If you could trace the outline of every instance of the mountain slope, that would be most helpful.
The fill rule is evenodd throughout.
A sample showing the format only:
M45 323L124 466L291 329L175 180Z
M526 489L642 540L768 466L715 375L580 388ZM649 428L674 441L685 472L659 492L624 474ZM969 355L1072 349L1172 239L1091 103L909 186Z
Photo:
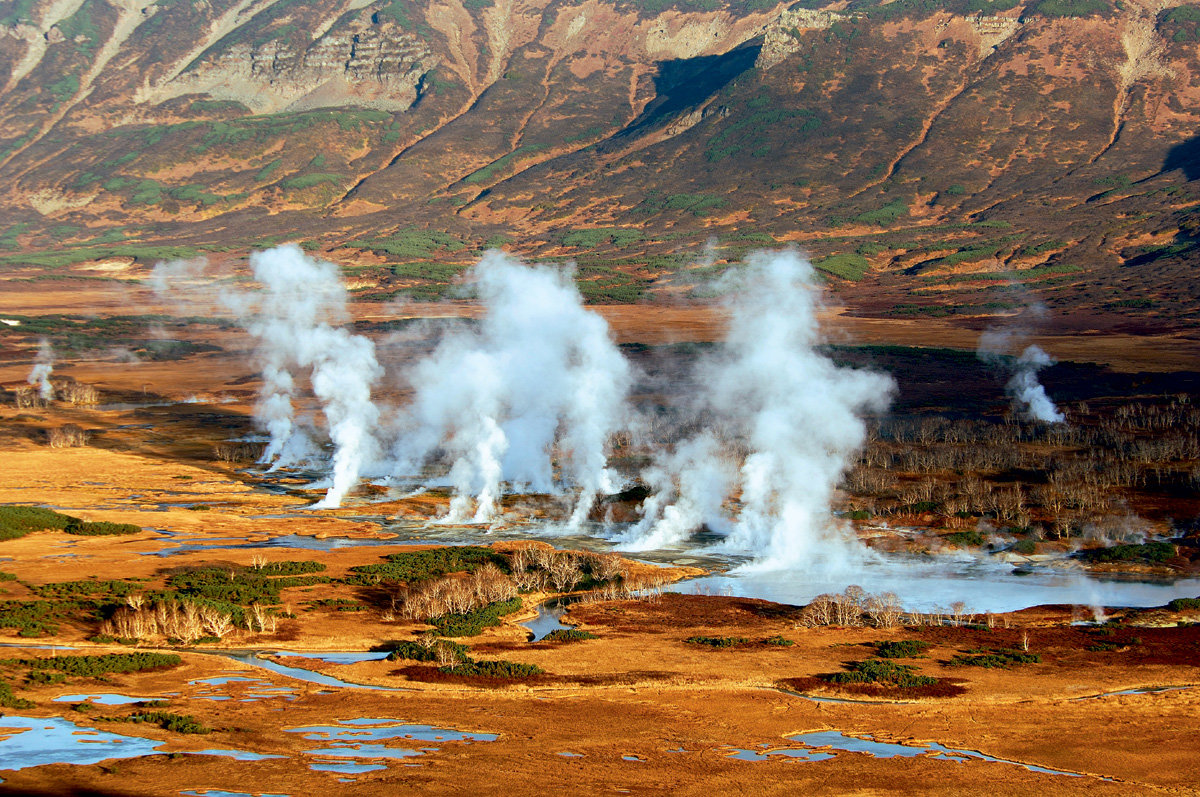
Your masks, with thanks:
M577 258L594 300L622 300L701 280L705 241L717 241L707 259L733 259L751 245L796 242L811 250L851 306L862 313L988 315L1023 303L1009 286L1019 282L1053 306L1087 309L1092 317L1174 327L1193 325L1200 298L1196 221L1200 87L1200 7L1100 0L903 0L781 6L708 0L568 3L509 0L353 0L318 7L289 0L230 0L199 4L141 0L0 2L6 86L0 96L0 166L3 262L18 266L40 252L67 250L44 264L107 256L154 258L169 244L185 251L236 249L301 236L362 267L364 292L429 291L445 278L388 264L466 262L485 244L503 242L528 256Z

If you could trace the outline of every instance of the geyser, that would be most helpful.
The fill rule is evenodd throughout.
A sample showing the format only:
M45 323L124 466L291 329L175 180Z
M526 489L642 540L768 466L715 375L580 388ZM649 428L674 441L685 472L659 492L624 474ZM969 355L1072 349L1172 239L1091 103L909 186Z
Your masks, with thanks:
M889 376L836 365L816 348L821 341L817 313L821 301L811 265L794 251L756 253L748 258L744 269L731 272L722 282L731 319L724 343L714 355L701 362L696 420L709 428L657 457L644 479L656 492L644 503L644 519L623 537L620 547L633 551L681 541L703 524L724 537L718 549L754 556L754 567L834 568L862 550L851 532L831 515L832 495L853 454L865 441L864 413L886 409L895 385ZM739 511L727 518L722 509L725 497L739 497ZM740 452L739 461L731 461L729 452Z
M331 486L316 507L336 508L356 483L363 468L377 455L376 430L379 412L371 398L372 385L382 376L373 342L340 326L348 319L346 294L336 265L308 257L298 246L289 244L250 254L250 265L261 290L224 290L220 300L256 339L255 359L263 379L254 411L254 422L270 436L261 461L276 467L297 464L312 456L316 449L304 427L295 417L294 401L299 388L298 381L306 372L325 419L327 432L333 445ZM211 300L211 296L200 296L197 288L181 288L174 283L198 279L207 264L202 259L157 264L152 284L161 292L170 291L192 300Z
M1045 423L1061 423L1065 421L1065 417L1058 409L1038 380L1037 372L1042 368L1056 363L1046 352L1036 345L1029 345L1015 361L1013 375L1006 386L1007 391L1031 419Z
M449 481L454 492L447 521L485 523L496 519L504 484L512 490L551 493L566 485L577 492L569 523L576 527L584 521L598 493L615 490L615 480L607 465L607 443L627 416L626 399L630 383L629 366L613 342L605 320L586 309L569 273L546 267L526 266L497 251L487 252L468 277L486 311L477 328L449 332L434 352L415 366L410 377L416 392L395 450L395 474L412 474L439 455L450 460Z
M338 326L347 320L346 294L336 265L308 257L298 246L288 244L250 255L253 274L264 290L256 294L237 293L229 304L239 311L243 323L258 342L257 356L264 379L254 417L271 437L262 459L280 466L293 463L309 449L307 437L294 421L293 399L296 386L293 370L308 370L312 389L321 406L333 446L332 483L319 507L337 507L357 481L362 467L376 455L375 429L379 413L371 398L371 387L382 375L372 341Z
M54 355L52 345L48 339L42 338L39 342L38 352L35 358L35 363L27 378L27 384L38 386L39 396L44 402L52 399L54 393L50 377L53 371Z

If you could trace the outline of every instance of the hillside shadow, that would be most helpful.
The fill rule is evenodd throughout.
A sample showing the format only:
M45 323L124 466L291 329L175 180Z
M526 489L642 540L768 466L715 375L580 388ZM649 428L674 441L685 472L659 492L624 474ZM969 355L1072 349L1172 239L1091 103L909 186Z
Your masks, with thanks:
M683 111L698 105L724 87L741 74L752 68L762 47L762 39L751 39L727 53L661 62L654 78L655 97L618 137L636 136Z
M1200 179L1200 136L1196 136L1171 148L1168 152L1163 164L1162 172L1181 170L1188 181Z

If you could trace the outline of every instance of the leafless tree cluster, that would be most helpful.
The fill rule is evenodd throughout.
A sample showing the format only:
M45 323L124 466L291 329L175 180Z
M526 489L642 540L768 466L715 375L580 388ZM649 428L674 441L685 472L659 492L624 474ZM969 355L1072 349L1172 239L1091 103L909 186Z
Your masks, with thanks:
M189 601L161 601L148 605L142 595L131 595L126 598L126 605L118 608L110 619L102 625L100 632L121 638L144 639L160 636L180 640L185 643L190 643L206 636L224 638L235 630L233 615L210 605ZM269 621L258 623L259 630L274 629L275 621L273 615ZM247 624L251 622L248 613Z
M869 626L887 628L909 624L910 615L905 613L897 596L891 592L872 594L855 585L851 585L841 593L819 595L802 609L797 626L808 628L822 626Z
M669 580L665 575L654 571L632 573L627 572L618 579L606 581L581 595L580 600L585 603L616 600L629 600L634 599L656 601L661 598L662 588Z
M495 602L508 600L517 596L518 592L517 584L493 564L489 563L465 577L450 577L422 582L411 587L404 587L397 591L393 604L393 612L407 618L424 621L450 614L462 614Z
M214 457L217 461L227 463L252 462L258 460L264 449L264 444L260 443L238 442L224 442L217 444L214 448Z
M966 529L985 518L996 526L1054 537L1079 536L1115 513L1122 514L1129 495L1141 489L1180 494L1200 490L1200 414L1187 395L1131 400L1111 408L1093 408L1081 403L1071 408L1072 423L1050 426L1023 422L1010 416L999 421L932 416L885 419L873 429L856 465L847 472L844 483L849 511L889 517L932 513L940 527Z
M30 409L43 408L49 403L48 400L42 397L38 386L34 385L22 385L13 389L13 397L14 405L20 409Z
M57 395L65 403L77 406L90 406L98 404L100 400L100 391L92 385L71 380L58 382L54 384Z
M597 582L608 582L623 577L625 573L625 562L618 554L584 552L558 551L542 546L526 546L514 549L510 556L510 567L519 589L526 591L537 591L552 586L557 592L570 592L588 575Z
M53 448L62 448L86 446L88 441L88 433L75 423L68 423L61 426L47 430L47 444Z

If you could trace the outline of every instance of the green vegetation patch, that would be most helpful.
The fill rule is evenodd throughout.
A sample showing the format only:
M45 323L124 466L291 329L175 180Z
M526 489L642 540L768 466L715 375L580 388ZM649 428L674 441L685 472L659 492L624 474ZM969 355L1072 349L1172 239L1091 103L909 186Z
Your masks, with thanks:
M1176 557L1176 550L1173 544L1166 542L1151 542L1140 544L1124 544L1102 549L1081 552L1078 556L1086 560L1103 563L1109 563L1139 561L1149 563L1161 563Z
M94 522L82 522L75 524L70 524L63 529L65 533L82 536L116 536L136 534L141 532L142 528L134 524L98 521Z
M142 711L123 717L111 717L101 718L107 721L114 722L155 724L164 729L172 732L186 734L208 734L213 730L204 725L194 717L161 711Z
M417 260L434 258L444 251L456 252L465 248L465 243L448 233L432 230L424 230L414 227L408 227L397 231L387 236L349 241L345 246L353 248L366 249L405 260Z
M669 211L676 211L688 213L697 217L705 216L728 205L728 201L722 197L701 193L694 194L688 193L665 195L655 193L645 199L633 208L637 212L651 215Z
M699 636L693 636L686 639L685 642L692 644L704 645L716 648L724 648L735 647L749 642L748 638L738 637L721 637Z
M299 575L323 572L328 568L325 564L310 560L302 561L285 561L269 563L255 569L259 574L269 576L284 576Z
M895 200L877 209L867 211L852 218L855 222L863 224L871 224L879 226L888 226L909 215L909 209L907 203L902 200Z
M883 684L901 688L909 688L932 685L938 682L936 678L915 674L913 665L903 665L887 659L869 659L851 663L846 672L836 673L824 677L828 682L842 684Z
M541 145L523 145L516 150L507 154L463 178L464 182L475 184L489 182L499 173L506 171L511 164L528 157L545 148Z
M857 253L844 253L833 255L814 261L812 266L821 271L851 281L859 281L864 277L870 266L867 258Z
M359 586L368 586L388 581L393 582L414 583L458 572L472 572L488 563L494 564L506 573L508 569L507 558L491 549L477 546L454 546L432 550L391 554L386 557L386 562L378 564L353 566L345 579L346 583Z
M82 598L103 598L119 600L142 589L144 585L138 582L120 579L106 580L87 579L75 581L51 583L40 585L28 585L30 590L42 598L50 600L74 600Z
M587 249L594 249L604 246L611 245L617 247L623 247L641 241L644 237L642 232L635 229L608 227L604 228L590 228L578 229L564 234L561 239L565 246Z
M873 643L876 649L876 655L883 659L920 657L931 647L931 643L918 640L897 640L893 641L881 641Z
M10 659L0 661L4 664L24 666L34 670L51 670L65 673L70 676L87 677L95 677L111 673L126 673L173 667L182 664L182 660L178 655L147 652L93 655L63 655L46 658Z
M1038 654L1012 650L1000 650L966 655L957 655L948 662L948 666L973 666L987 668L1000 668L1007 669L1019 664L1040 663L1042 657Z
M15 539L36 531L47 530L64 530L70 525L83 523L80 519L42 508L29 506L0 506L0 540Z
M232 570L226 567L207 566L187 570L170 575L166 581L167 590L178 595L240 606L247 606L257 603L277 605L280 601L280 591L285 588L328 583L331 579L325 576L309 575L270 577L260 571L250 569Z
M388 657L389 661L407 660L427 662L437 660L439 655L439 648L445 655L446 651L461 660L469 660L469 648L464 645L446 640L438 640L433 646L414 641L403 641L396 643Z
M449 637L465 637L478 635L486 628L499 625L502 617L520 610L523 604L518 596L505 601L498 601L468 612L446 614L431 620L439 635Z
M1167 605L1173 611L1197 610L1200 609L1200 597L1196 598L1181 598L1170 601Z
M960 547L976 547L981 546L985 543L983 537L978 531L972 530L949 533L942 539L951 544Z
M1042 0L1032 7L1031 11L1050 18L1079 18L1100 14L1107 15L1112 11L1112 7L1108 0Z
M556 629L545 636L539 641L558 642L570 642L597 639L598 636L590 632L577 629Z
M438 668L440 672L453 675L507 679L520 679L543 674L544 670L536 665L500 660L495 661L467 661Z
M13 694L11 686L5 682L0 682L0 707L16 709L28 709L36 707L35 703L26 699L18 698Z

